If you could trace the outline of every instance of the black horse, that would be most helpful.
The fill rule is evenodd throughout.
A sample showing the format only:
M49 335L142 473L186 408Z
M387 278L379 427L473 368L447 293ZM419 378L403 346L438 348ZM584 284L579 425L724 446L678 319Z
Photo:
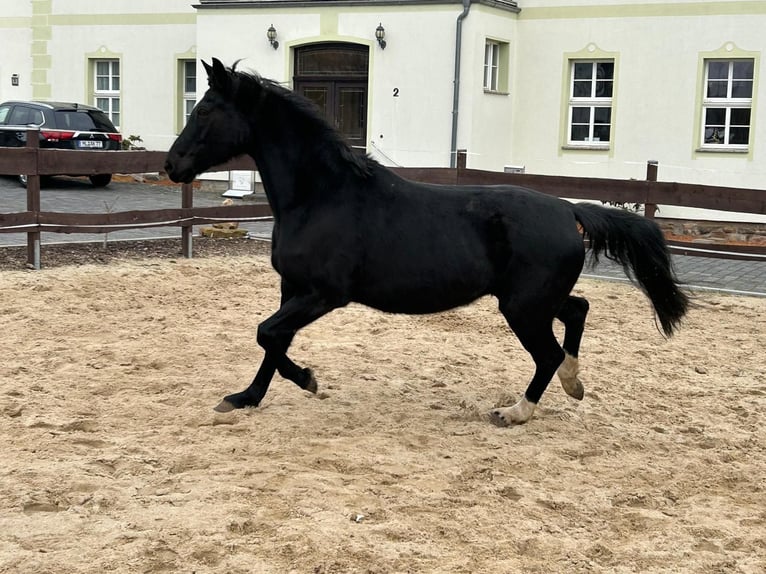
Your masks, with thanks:
M523 398L512 407L494 409L489 415L497 425L527 422L556 371L567 394L581 400L584 390L577 376L579 348L589 305L586 299L569 295L585 263L584 234L595 257L602 253L620 263L650 299L665 334L671 335L688 308L688 298L678 287L663 236L654 222L626 211L587 204L574 204L524 188L509 186L439 186L406 181L368 157L352 151L309 101L270 80L224 67L216 58L211 66L204 62L210 87L169 152L165 169L175 182L190 182L201 172L241 154L250 154L258 167L274 217L272 264L281 277L281 307L259 326L257 340L266 353L254 379L246 390L228 396L215 408L220 411L259 405L276 371L302 388L316 393L317 386L311 370L297 366L286 354L296 332L324 315L353 301L391 313L430 314L470 303L483 295L496 296L501 312L537 366ZM563 349L554 336L552 324L555 317L565 324Z

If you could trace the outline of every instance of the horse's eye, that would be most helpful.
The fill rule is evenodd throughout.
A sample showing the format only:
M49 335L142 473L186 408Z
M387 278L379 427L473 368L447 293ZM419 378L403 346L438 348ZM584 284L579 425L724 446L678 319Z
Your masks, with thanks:
M205 107L199 107L197 111L197 115L201 117L206 117L208 114L209 116L209 110Z

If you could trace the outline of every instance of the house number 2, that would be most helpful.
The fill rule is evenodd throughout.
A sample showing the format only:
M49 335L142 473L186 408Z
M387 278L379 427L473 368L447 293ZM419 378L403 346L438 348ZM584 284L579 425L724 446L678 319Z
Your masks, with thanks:
M399 89L398 87L393 89L393 97L399 97Z

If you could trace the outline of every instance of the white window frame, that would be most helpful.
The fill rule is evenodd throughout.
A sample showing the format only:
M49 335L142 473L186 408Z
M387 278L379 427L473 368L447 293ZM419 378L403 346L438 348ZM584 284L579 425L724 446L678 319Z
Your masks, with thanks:
M749 150L749 144L753 129L752 121L753 97L753 91L755 84L755 60L751 58L705 58L704 63L704 76L701 121L701 134L700 149L705 150L740 151L745 152ZM750 111L747 127L748 135L746 143L730 143L732 127L744 127L745 124L734 124L732 118L732 111L746 109ZM710 78L710 63L727 63L727 78ZM749 62L752 71L750 77L735 77L735 64ZM716 82L722 83L726 81L726 96L711 96L709 90L710 84ZM750 84L750 97L736 97L733 92L737 82ZM723 123L708 124L708 110L717 109L724 111Z
M608 149L613 139L614 111L613 106L614 84L616 64L614 59L597 58L599 59L570 59L569 64L569 95L566 145L573 147L594 147ZM587 95L575 95L575 71L578 65L591 65L590 86ZM612 77L598 79L598 68L599 64L612 64ZM574 125L588 127L588 134L585 139L573 139L573 129ZM610 82L609 96L602 96L598 94L598 82ZM575 110L588 109L588 116L587 123L583 121L575 122ZM609 122L597 121L598 110L608 109ZM609 135L607 139L597 136L598 126L608 126ZM583 82L587 80L578 78L578 82Z
M120 59L93 59L93 98L94 106L104 111L118 130L121 124L121 111L120 98L121 96ZM103 66L106 66L106 71L103 70ZM99 80L102 80L101 85Z
M485 44L484 67L484 79L483 86L485 91L496 92L500 91L499 83L500 79L500 61L501 49L500 42L492 40L487 40Z
M188 121L191 114L192 110L196 104L196 87L197 83L196 66L196 60L192 59L181 60L182 85L181 106L184 127ZM193 89L189 91L189 81L193 78L194 83ZM190 70L194 73L193 77L189 74Z

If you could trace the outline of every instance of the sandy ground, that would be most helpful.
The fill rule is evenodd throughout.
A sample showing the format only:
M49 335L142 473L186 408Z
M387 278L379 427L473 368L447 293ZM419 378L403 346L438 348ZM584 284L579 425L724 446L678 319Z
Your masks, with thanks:
M645 298L629 285L582 280L575 290L592 301L580 363L587 394L581 403L567 397L557 382L552 383L531 423L500 429L486 422L485 412L522 394L533 365L487 299L453 312L427 317L388 316L357 306L339 310L298 334L291 353L296 362L315 369L321 390L316 397L277 377L261 408L220 414L211 411L223 395L245 387L262 356L254 338L257 324L277 307L279 282L263 257L213 257L189 261L128 261L42 270L0 272L2 335L0 349L0 572L26 573L144 572L309 573L640 572L763 573L766 565L766 300L702 294L679 336L667 342L658 333Z

